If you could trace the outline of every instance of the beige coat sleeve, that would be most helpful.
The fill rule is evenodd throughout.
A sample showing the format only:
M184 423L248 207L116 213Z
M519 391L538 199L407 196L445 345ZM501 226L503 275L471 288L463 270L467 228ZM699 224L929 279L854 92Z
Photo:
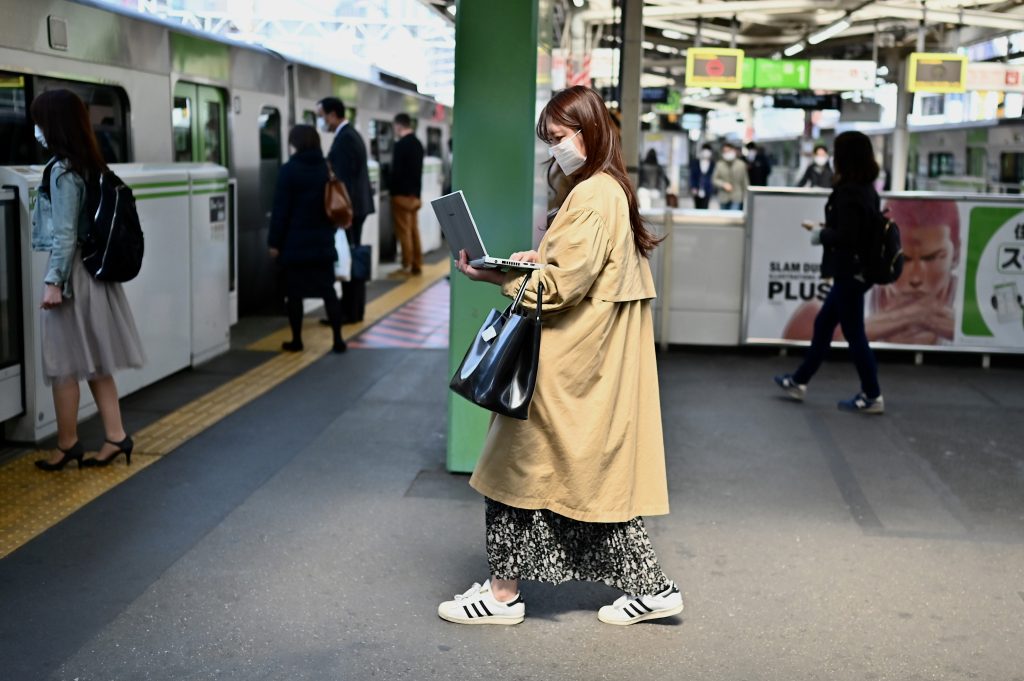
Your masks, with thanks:
M543 282L543 314L558 312L575 306L586 296L605 265L611 249L611 243L606 226L599 214L592 210L584 209L571 214L565 222L550 230L545 237L540 250L540 261L545 264L544 268L524 274L510 272L501 290L505 296L514 297L519 290L525 277L531 276L523 301L527 309L536 309L539 284Z
M724 161L720 160L715 164L715 169L712 176L712 183L717 189L724 190L724 185L729 182L728 169Z

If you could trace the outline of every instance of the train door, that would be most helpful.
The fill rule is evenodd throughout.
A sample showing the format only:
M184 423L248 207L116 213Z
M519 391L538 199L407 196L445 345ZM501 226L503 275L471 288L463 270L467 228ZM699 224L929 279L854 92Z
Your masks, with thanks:
M23 385L24 367L22 329L20 250L20 231L18 221L18 203L14 189L0 188L0 344L0 423L24 412Z
M227 167L226 120L226 93L219 88L180 81L174 87L172 122L174 141L174 160L178 162L211 162Z
M390 175L394 137L393 127L390 120L377 119L369 121L370 149L371 155L380 165L379 204L377 208L379 223L379 239L380 261L394 262L397 252L397 248L390 203Z

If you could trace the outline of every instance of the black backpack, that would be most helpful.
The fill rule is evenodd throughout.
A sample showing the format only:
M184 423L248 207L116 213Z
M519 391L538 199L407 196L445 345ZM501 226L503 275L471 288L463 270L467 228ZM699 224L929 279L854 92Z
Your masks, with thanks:
M108 282L126 282L136 277L141 269L144 250L144 239L133 193L129 187L114 173L108 169L103 172L96 181L87 182L86 207L90 220L88 232L79 244L82 261L85 268L96 280ZM52 165L52 161L44 170L42 186L42 191L49 192L49 181Z
M869 240L867 252L865 256L863 272L865 281L872 284L891 284L900 278L904 265L904 255L902 250L900 230L897 224L891 220L883 213L879 213L875 228Z

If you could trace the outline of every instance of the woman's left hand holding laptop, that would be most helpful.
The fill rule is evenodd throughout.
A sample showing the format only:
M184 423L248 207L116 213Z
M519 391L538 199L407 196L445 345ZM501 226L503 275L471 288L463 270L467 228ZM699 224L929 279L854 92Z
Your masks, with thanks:
M465 250L460 250L458 259L456 263L458 270L472 280L488 282L501 286L506 282L506 274L499 269L483 268L476 268L469 264L468 256ZM515 252L508 259L520 262L538 262L539 254L535 251Z

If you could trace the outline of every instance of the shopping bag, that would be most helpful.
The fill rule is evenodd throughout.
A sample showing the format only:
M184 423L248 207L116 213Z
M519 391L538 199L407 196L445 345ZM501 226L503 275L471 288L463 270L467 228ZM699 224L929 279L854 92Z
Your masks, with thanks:
M528 274L512 304L502 312L492 309L473 341L457 371L451 379L450 388L456 393L477 405L496 413L526 421L536 382L541 334L541 315L543 284L539 285L537 308L533 314L527 314L522 307L522 300L530 279Z
M351 278L352 260L352 256L346 232L342 229L335 229L335 247L337 254L337 259L334 264L335 278L340 281L349 281Z

